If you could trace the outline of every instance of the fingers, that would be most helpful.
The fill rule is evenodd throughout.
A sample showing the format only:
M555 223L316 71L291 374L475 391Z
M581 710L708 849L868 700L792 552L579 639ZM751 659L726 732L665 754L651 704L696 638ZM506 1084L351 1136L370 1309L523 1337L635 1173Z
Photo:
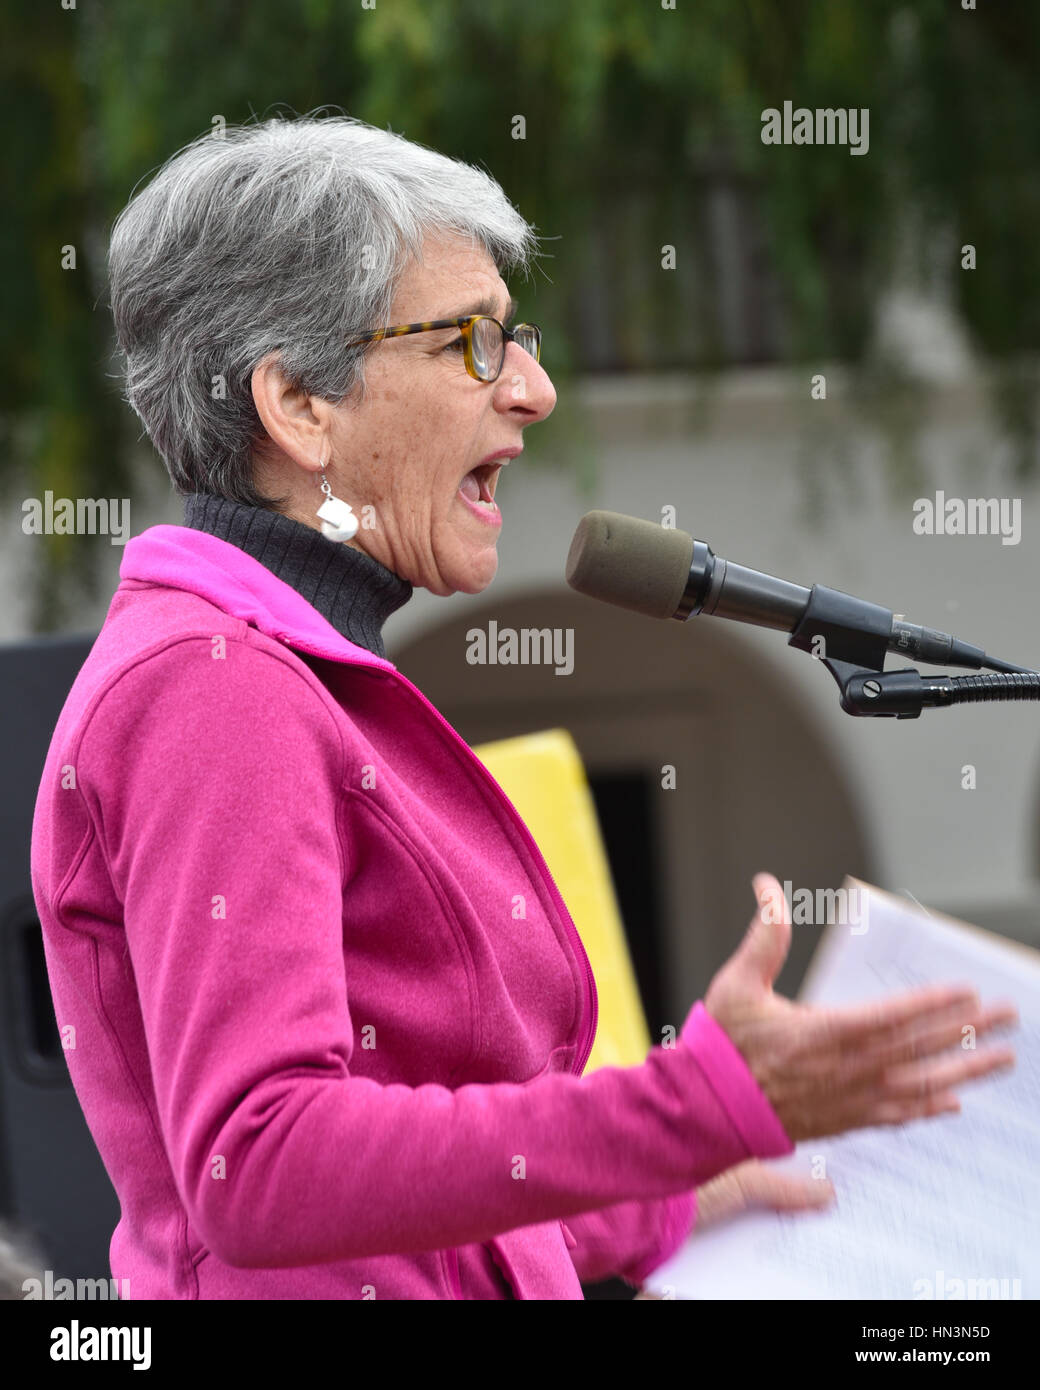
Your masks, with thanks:
M744 1206L763 1205L775 1210L796 1210L826 1206L834 1200L835 1192L833 1184L827 1179L808 1179L778 1172L763 1167L741 1177L740 1184Z
M821 1010L819 1020L833 1047L859 1052L870 1043L898 1045L918 1030L929 1027L938 1016L958 1008L973 1014L980 1013L980 1002L976 991L969 986L944 986L935 986L890 998L839 1009Z
M697 1190L698 1215L695 1229L700 1230L749 1207L762 1206L776 1210L807 1210L826 1206L835 1200L835 1188L829 1179L810 1179L775 1171L760 1161L751 1160L736 1166L713 1179Z
M933 1020L910 1031L903 1030L895 1040L879 1040L863 1049L862 1060L864 1067L884 1067L932 1056L955 1046L962 1046L969 1033L973 1039L986 1035L995 1029L1018 1024L1018 1015L1014 1004L1002 1002L966 1015L960 1007L940 1015L933 1015Z
M858 1065L836 1056L814 1058L801 1053L796 1080L789 1079L777 1099L784 1124L792 1138L814 1137L877 1125L903 1124L921 1118L959 1112L960 1105L954 1091L961 1086L1010 1068L1016 1063L1012 1048L992 1046L981 1051L948 1050L949 1043L961 1040L960 1023L952 1033L949 1021L909 1043L914 1060L878 1065L877 1058ZM1008 1021L1009 1005L995 1005L975 1016L978 1032ZM932 1056L923 1052L926 1047L936 1049ZM938 1056L941 1042L948 1044ZM826 1098L820 1103L821 1087Z
M748 994L757 997L769 992L786 959L791 944L791 922L782 886L770 875L760 873L752 879L760 909L752 919L741 945L717 977L728 976L730 986L738 979Z
M981 1052L968 1054L943 1062L916 1063L892 1069L886 1075L883 1088L886 1096L896 1100L918 1098L947 1092L958 1085L1015 1065L1015 1053L1010 1049L991 1049Z
M892 1070L880 1084L847 1091L844 1102L831 1116L832 1132L837 1133L880 1125L902 1125L918 1119L960 1112L961 1106L953 1088L1014 1065L1014 1053L1009 1049L993 1049L948 1060L916 1064Z
M904 1125L915 1120L960 1112L961 1106L956 1097L948 1092L913 1101L886 1101L878 1103L866 1111L862 1120L857 1127Z
M766 873L757 873L752 880L752 887L759 906L759 915L763 915L767 922L781 922L787 925L791 924L790 912L782 885L773 875Z
M932 1094L901 1099L882 1094L849 1097L848 1102L834 1118L834 1133L840 1133L878 1126L904 1125L920 1119L960 1113L961 1107L959 1099L951 1091L940 1091Z

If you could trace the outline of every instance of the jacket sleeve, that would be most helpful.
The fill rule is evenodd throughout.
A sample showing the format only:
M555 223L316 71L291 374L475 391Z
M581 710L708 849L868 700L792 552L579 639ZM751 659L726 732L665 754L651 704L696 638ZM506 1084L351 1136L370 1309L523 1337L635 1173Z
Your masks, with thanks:
M183 638L134 663L98 701L80 741L79 778L119 895L148 1051L157 1118L177 1191L194 1228L220 1260L238 1267L285 1267L470 1244L520 1227L632 1202L674 1198L750 1155L777 1156L794 1147L739 1055L701 1006L693 1009L674 1048L655 1047L639 1067L599 1069L588 1077L552 1073L537 1084L386 1085L352 1074L353 1028L342 941L350 902L337 828L347 751L328 691L286 658L247 637L227 640L224 656L210 638Z
M664 1199L631 1202L578 1214L564 1223L564 1233L579 1280L587 1283L617 1276L638 1287L695 1232L698 1213L696 1191L692 1189ZM737 1098L746 1115L753 1115L758 1101L768 1128L768 1115L774 1115L764 1096L748 1096L742 1086L747 1067L724 1031L699 1004L690 1012L681 1039L696 1048L703 1059L714 1055L713 1074L729 1073L731 1085L718 1090L719 1102L729 1108L734 1124L740 1126L741 1116L732 1104ZM757 1148L750 1156L765 1157L772 1156ZM749 1146L758 1142L749 1132Z
M563 1230L579 1280L587 1284L617 1276L637 1288L657 1268L673 1255L694 1231L697 1213L696 1192L692 1190L663 1199L631 1202L578 1214L564 1222Z

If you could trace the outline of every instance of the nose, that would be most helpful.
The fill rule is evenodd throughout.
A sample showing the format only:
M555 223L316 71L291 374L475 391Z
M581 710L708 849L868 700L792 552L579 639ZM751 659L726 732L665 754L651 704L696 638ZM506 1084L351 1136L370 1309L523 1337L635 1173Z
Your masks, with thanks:
M494 405L502 413L517 411L523 415L525 424L535 423L546 418L555 407L557 396L548 374L535 359L515 342L507 343L501 372L496 384Z

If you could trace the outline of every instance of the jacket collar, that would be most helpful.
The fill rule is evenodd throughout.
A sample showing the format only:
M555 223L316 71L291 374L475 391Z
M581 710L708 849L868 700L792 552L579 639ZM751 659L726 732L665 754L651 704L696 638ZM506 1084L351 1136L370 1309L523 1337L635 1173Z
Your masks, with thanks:
M285 645L323 658L395 672L397 667L345 638L294 589L238 547L215 536L188 527L162 524L149 528L125 544L119 578L193 593Z

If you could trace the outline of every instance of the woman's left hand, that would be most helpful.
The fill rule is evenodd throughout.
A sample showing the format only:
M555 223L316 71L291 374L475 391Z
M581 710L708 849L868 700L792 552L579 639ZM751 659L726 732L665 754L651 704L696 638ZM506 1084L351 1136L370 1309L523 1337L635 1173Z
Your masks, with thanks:
M759 1160L749 1160L726 1171L696 1190L697 1216L694 1233L753 1206L763 1206L776 1210L818 1209L832 1203L835 1195L833 1184L827 1179L805 1178L776 1171Z

